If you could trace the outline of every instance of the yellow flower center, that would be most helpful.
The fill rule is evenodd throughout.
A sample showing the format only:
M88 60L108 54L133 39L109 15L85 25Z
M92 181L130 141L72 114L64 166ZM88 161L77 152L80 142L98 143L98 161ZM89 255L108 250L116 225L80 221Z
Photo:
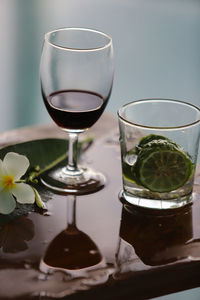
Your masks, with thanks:
M14 177L11 175L5 175L7 176L3 176L2 181L2 185L7 189L13 188L15 185L14 181Z

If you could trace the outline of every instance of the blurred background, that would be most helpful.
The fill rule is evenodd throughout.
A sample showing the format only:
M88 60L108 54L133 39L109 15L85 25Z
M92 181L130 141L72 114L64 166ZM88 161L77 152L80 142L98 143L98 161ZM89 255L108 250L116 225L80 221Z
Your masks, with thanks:
M0 0L1 45L0 50L0 97L1 101L0 118L0 132L29 125L46 123L51 121L44 107L40 93L39 70L40 57L44 34L48 31L62 27L86 27L96 29L109 34L113 39L115 58L115 76L113 90L107 110L115 115L119 106L134 99L154 97L172 98L185 100L200 106L200 0L194 0Z

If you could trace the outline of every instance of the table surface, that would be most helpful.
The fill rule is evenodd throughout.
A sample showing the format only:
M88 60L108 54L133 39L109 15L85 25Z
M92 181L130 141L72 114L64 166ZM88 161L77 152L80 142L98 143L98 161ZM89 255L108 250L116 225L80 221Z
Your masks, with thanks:
M193 203L181 209L165 213L149 210L139 210L119 201L118 196L122 186L121 177L120 152L118 138L117 122L115 118L105 113L93 128L86 134L93 135L95 140L93 144L83 155L83 161L104 173L107 179L105 187L96 193L74 197L70 195L59 195L47 190L41 185L39 190L41 197L46 200L47 209L44 213L34 212L18 217L0 227L0 299L81 299L121 299L125 297L129 299L147 299L200 286L200 179L200 172L198 167L195 180ZM11 131L0 135L0 147L35 139L50 137L63 138L66 134L53 125L39 126ZM76 221L73 227L68 226L67 213L71 204L75 205Z

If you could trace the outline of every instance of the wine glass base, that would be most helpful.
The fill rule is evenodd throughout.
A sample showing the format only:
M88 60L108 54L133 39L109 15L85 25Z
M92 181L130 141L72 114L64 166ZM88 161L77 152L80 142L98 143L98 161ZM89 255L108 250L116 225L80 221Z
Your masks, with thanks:
M49 171L49 172L44 174L41 178L41 182L48 188L54 191L64 193L72 194L76 195L87 194L95 192L103 188L105 184L106 180L105 176L101 173L93 170L89 168L84 168L82 173L78 176L67 176L63 173L62 168L58 170Z

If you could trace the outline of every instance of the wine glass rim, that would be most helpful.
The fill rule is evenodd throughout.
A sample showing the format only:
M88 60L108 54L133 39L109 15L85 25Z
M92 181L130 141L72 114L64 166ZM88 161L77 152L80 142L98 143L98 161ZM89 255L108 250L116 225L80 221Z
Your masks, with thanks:
M200 116L200 108L197 106L193 104L186 101L176 99L164 98L144 98L146 99L135 100L127 103L122 106L118 109L117 114L119 118L120 119L126 123L139 127L153 129L160 129L175 130L192 126L197 124L200 123L200 117L196 120L192 122L177 126L152 126L144 125L132 122L133 121L128 120L122 116L122 111L127 107L136 104L147 102L165 102L176 103L190 107L197 111L199 111L198 112Z
M112 42L112 38L107 34L103 32L94 29L79 27L62 27L64 28L60 28L47 32L44 37L44 40L51 45L56 48L63 50L71 51L84 52L102 50L111 46ZM108 40L108 41L104 46L85 48L80 48L63 46L53 43L49 40L50 35L57 32L61 32L62 31L84 31L96 33L107 38Z

